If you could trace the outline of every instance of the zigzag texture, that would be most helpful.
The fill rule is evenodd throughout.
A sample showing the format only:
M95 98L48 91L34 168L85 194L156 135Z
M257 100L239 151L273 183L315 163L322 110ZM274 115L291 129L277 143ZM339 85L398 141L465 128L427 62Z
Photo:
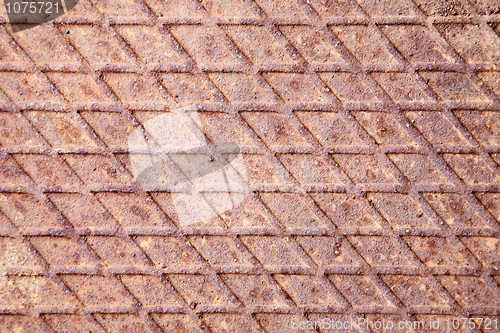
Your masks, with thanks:
M500 2L493 0L286 0L81 0L76 8L52 22L17 33L11 31L3 5L0 16L0 332L290 332L292 317L302 321L361 317L372 320L450 320L457 318L500 320ZM251 192L236 208L195 225L183 226L171 204L171 190L146 191L132 178L127 137L135 129L151 138L143 123L163 113L193 104L199 109L200 127L209 141L228 141L241 146ZM478 329L463 327L463 332L482 332L484 325Z

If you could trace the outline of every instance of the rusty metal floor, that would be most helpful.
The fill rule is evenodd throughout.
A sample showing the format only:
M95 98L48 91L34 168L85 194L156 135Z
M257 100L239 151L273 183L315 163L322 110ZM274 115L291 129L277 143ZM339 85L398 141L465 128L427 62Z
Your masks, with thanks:
M426 327L396 328L392 331L499 332L500 298L500 3L496 0L294 0L173 0L81 0L73 10L50 23L13 33L4 8L0 6L0 332L298 332L329 331L327 327L310 328L312 322L342 323L353 318L376 322L424 322ZM185 108L193 109L207 142L229 142L237 145L246 171L246 187L230 209L217 209L217 193L208 191L204 197L216 213L186 222L177 204L170 186L146 188L136 181L130 141L135 132L148 137L148 125L166 113ZM334 331L390 331L361 325Z

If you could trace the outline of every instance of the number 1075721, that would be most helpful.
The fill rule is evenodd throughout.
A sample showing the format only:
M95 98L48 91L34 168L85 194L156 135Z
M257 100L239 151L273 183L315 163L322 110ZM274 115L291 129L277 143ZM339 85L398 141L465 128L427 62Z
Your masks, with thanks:
M443 328L456 330L461 329L467 329L465 328L472 329L493 330L497 331L498 327L498 318L492 319L487 317L485 318L477 318L479 317L472 318L465 318L455 318L451 319L447 318L443 320L444 327Z
M54 14L58 13L63 10L60 6L58 2L37 2L33 1L27 2L22 2L16 1L14 2L7 2L5 3L8 15L9 14Z

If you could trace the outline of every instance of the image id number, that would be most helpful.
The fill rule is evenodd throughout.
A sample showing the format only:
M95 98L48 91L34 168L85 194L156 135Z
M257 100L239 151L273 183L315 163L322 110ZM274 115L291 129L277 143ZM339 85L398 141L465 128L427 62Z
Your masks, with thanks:
M474 329L493 330L491 329L498 330L498 319L484 318L480 318L477 317L473 318L463 318L443 319L444 328L456 330L461 329Z
M59 3L57 2L54 3L50 2L37 2L33 1L27 2L19 2L17 1L12 3L7 1L6 5L7 13L10 14L34 14L38 13L43 14L52 14L59 13Z

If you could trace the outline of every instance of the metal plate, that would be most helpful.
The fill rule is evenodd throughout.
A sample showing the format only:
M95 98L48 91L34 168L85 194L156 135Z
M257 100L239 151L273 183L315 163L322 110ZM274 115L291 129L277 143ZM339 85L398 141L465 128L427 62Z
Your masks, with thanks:
M20 31L1 8L0 21L0 331L41 332L150 332L251 332L330 331L390 331L389 321L396 331L499 331L500 299L500 3L486 0L421 1L329 0L290 1L238 0L113 1L83 0L52 22Z

